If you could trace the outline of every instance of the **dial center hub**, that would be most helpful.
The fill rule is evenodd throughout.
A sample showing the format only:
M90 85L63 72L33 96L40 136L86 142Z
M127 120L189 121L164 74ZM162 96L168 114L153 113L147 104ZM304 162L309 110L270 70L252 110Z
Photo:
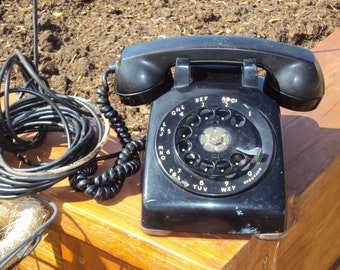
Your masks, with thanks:
M199 140L204 149L205 150L211 152L219 152L223 151L227 148L230 143L230 136L227 130L221 127L217 127L213 126L215 127L210 127L206 128L200 136Z

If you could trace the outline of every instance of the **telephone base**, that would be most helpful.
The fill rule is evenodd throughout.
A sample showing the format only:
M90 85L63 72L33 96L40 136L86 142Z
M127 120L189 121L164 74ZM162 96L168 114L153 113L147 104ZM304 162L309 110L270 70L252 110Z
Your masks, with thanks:
M256 88L243 87L242 85L222 82L218 74L219 67L209 68L193 67L192 71L204 80L185 87L174 88L154 101L151 111L146 150L145 164L143 174L142 225L144 231L153 235L166 232L179 232L225 234L251 234L280 233L285 230L286 218L285 172L279 107L276 102L266 96ZM241 71L227 69L232 75L230 81L240 81Z
M165 236L175 232L196 233L227 234L231 235L238 234L251 234L256 235L262 239L280 239L286 229L285 225L286 221L284 211L275 215L268 209L266 214L261 211L255 215L250 207L237 210L232 210L232 205L225 202L219 202L219 206L215 205L211 209L195 204L180 205L184 202L178 203L177 208L181 207L181 209L170 208L162 204L157 206L153 205L144 206L142 224L143 231L148 234L154 236ZM222 209L225 207L230 209Z

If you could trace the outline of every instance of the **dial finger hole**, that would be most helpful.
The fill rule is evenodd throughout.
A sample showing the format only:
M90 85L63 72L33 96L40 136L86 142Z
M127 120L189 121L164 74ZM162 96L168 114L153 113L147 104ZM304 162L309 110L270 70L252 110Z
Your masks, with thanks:
M202 119L207 120L209 120L213 118L214 117L214 113L213 110L206 108L205 108L201 110L199 114L200 115Z
M214 168L214 163L210 160L203 160L200 164L200 168L203 172L208 173L212 172Z
M231 125L232 125L238 128L244 126L246 121L245 117L243 115L239 114L235 114L231 119L230 121Z
M199 164L200 160L200 156L196 153L195 152L191 152L185 156L184 160L187 164L191 165L195 165Z
M191 128L187 127L182 127L177 130L177 134L180 138L184 139L189 138L192 134L192 132Z
M197 115L189 115L186 119L186 124L189 126L194 127L199 125L200 123L200 117Z
M216 165L216 169L219 171L217 172L224 173L230 169L231 168L231 164L226 160L222 160L218 161Z
M190 141L184 140L180 141L177 145L177 147L178 151L183 153L191 150L192 145Z
M221 108L216 111L216 115L220 118L220 120L224 121L230 119L231 115L231 111L229 109Z
M232 155L230 159L231 163L236 166L241 167L245 165L247 161L246 157L242 154L236 153Z

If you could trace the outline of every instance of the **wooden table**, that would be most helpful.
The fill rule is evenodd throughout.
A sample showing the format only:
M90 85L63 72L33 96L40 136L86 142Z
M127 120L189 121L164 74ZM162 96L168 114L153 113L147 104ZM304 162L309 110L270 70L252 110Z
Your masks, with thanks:
M56 221L47 230L48 234L31 255L21 263L20 269L198 269L335 269L340 263L340 221L339 217L340 167L340 29L315 47L314 51L322 68L325 78L326 94L317 110L305 113L282 110L282 122L284 133L288 196L288 220L289 228L285 236L279 240L262 240L254 236L207 235L179 233L166 237L152 237L145 234L140 230L141 210L140 175L130 177L119 195L114 199L101 203L89 199L82 194L73 191L66 180L41 193L58 205L59 213ZM118 151L117 139L113 135L107 147L108 151ZM58 150L52 148L52 155Z

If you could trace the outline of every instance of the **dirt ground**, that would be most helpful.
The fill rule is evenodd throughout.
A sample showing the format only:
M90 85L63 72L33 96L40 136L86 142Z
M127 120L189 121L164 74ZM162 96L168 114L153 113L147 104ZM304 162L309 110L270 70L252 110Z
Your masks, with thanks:
M290 43L307 48L313 47L340 26L339 10L340 4L339 0L258 0L250 1L230 0L226 1L168 0L123 0L119 1L103 0L66 0L62 1L42 0L38 2L39 28L39 50L40 54L39 67L41 74L49 80L52 89L60 93L78 95L91 99L95 97L94 89L101 84L101 73L112 63L116 62L123 48L135 43L172 36L206 34L229 35L240 35L263 38ZM0 65L13 53L13 48L19 48L27 57L32 57L33 45L32 15L33 1L23 0L0 0ZM129 127L136 133L144 132L147 126L148 106L126 108L115 101L117 108L127 120ZM114 101L118 100L116 96L112 95Z

